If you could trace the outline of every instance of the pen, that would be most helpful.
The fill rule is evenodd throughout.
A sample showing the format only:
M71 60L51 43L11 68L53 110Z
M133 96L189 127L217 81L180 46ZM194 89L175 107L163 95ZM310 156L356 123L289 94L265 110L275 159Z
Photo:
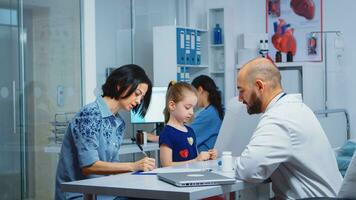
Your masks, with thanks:
M144 151L141 145L137 143L136 143L139 148L146 158L147 157L149 156L144 152Z

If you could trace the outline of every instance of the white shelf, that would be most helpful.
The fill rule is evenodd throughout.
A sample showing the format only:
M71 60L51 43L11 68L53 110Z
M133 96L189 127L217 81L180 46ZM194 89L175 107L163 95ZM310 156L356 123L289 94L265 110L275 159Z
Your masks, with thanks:
M225 47L224 46L224 44L211 44L210 47L215 48Z
M280 62L278 63L274 63L276 64L278 68L296 67L301 67L307 65L311 65L315 63L311 62L307 62L309 63L303 62ZM240 69L244 64L237 64L236 67L236 69Z
M216 84L221 91L222 95L222 101L225 102L225 97L226 93L225 88L225 83L226 75L225 73L227 64L226 59L226 49L229 45L229 43L226 39L225 35L226 21L225 23L226 17L225 8L209 8L207 11L207 26L209 30L209 73L210 77L214 80ZM222 44L214 44L214 29L217 23L221 28L222 40Z
M173 27L187 29L192 29L203 32L207 32L207 29L203 29L194 27L182 26L174 26L173 24ZM158 26L161 27L172 27L172 25L168 25L166 26Z
M222 71L212 71L209 73L214 74L224 74L226 72Z
M182 67L197 68L208 68L208 65L190 65L182 64L178 64L177 67Z
M280 62L278 63L274 63L278 66L276 67L289 67L302 66L306 64L302 62Z

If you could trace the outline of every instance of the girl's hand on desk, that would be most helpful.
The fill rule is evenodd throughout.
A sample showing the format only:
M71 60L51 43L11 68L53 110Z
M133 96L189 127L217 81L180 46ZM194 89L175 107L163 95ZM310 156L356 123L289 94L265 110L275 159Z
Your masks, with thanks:
M218 154L216 149L211 149L208 151L210 155L210 159L213 160L217 159L217 154Z
M210 153L205 151L203 151L197 156L196 160L197 158L197 161L204 161L209 160L210 156Z
M133 163L134 167L134 171L140 171L138 170L146 171L150 171L154 169L155 167L155 159L147 157L144 158Z

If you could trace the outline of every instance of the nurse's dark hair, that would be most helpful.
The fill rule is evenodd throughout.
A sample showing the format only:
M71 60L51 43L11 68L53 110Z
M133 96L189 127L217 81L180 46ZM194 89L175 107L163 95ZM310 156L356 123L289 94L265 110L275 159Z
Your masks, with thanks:
M172 101L176 103L180 102L180 101L184 100L187 91L190 92L192 92L196 97L197 95L197 93L195 88L190 84L185 82L181 82L171 81L168 86L166 96L166 102L165 107L163 112L164 114L165 119L165 123L168 123L170 116L169 106L169 102Z
M133 113L137 113L141 116L144 117L146 113L150 103L152 91L152 84L150 80L145 72L140 66L133 64L128 64L117 68L110 73L102 87L103 97L109 97L118 100L127 98L135 92L139 84L147 84L148 86L147 91L140 104L136 105L133 109Z
M222 102L221 93L220 91L213 80L209 76L203 75L201 75L197 77L192 81L192 85L197 89L200 87L204 90L208 92L208 100L210 104L211 105L218 111L219 117L222 120L224 116L224 108Z

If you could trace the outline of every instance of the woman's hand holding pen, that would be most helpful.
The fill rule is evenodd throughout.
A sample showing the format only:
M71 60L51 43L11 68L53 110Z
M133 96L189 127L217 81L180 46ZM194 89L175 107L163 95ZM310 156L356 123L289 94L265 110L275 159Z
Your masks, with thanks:
M146 171L150 171L154 169L155 167L156 169L155 164L155 159L147 157L146 157L133 163L134 167L133 166L135 172L136 171L140 171L138 170Z
M207 152L210 154L210 159L213 160L217 159L217 154L218 154L216 149L211 149Z
M159 136L156 135L152 133L147 133L147 140L151 142L158 142L159 140Z

